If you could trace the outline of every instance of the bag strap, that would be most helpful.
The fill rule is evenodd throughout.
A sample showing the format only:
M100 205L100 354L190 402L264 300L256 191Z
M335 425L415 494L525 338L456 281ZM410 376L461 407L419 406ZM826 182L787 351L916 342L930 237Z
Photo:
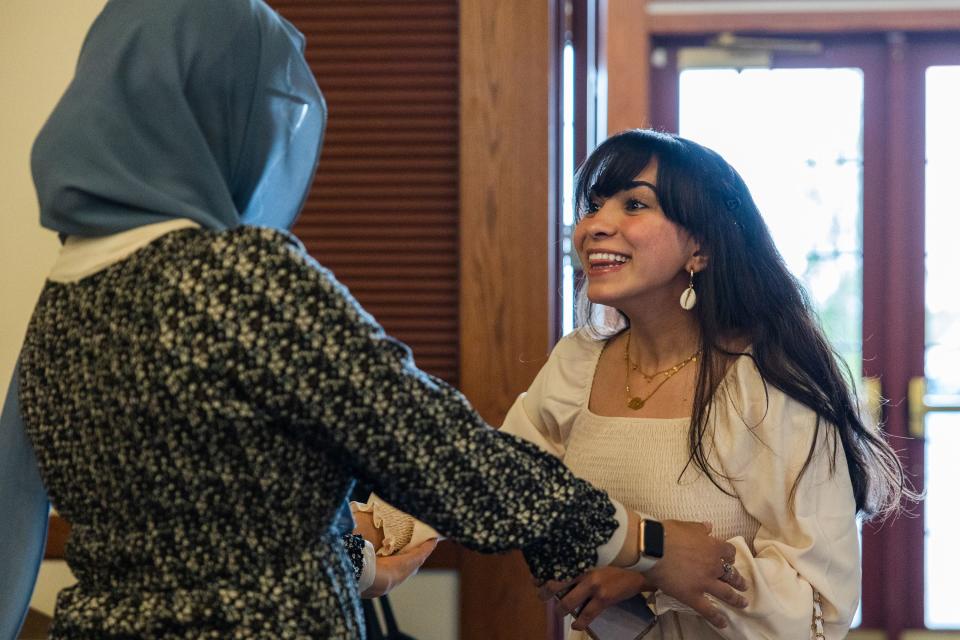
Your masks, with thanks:
M399 628L393 613L388 598L384 596L380 601L381 608L386 626L388 635L393 636L399 632Z
M819 592L815 589L813 591L813 607L811 627L811 638L814 640L825 640L823 621L821 597Z
M375 606L372 599L362 599L361 603L364 619L367 640L386 640Z
M384 595L374 599L362 599L362 606L365 619L365 623L368 640L416 640L411 636L404 633L400 630L392 610L388 597ZM379 608L379 616L377 610Z

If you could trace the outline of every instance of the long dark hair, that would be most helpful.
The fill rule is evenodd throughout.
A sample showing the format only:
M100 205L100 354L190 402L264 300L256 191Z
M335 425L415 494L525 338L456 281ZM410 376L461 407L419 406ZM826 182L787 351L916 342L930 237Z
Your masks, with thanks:
M626 188L654 157L658 160L657 193L664 215L695 237L708 259L708 267L694 276L699 302L694 309L701 331L701 350L689 436L690 460L720 488L716 476L721 474L709 464L704 442L711 414L711 401L721 382L730 357L752 357L763 380L813 410L818 417L809 453L792 489L791 500L816 451L824 421L831 425L827 440L832 451L830 472L835 472L836 446L839 439L849 468L857 509L865 517L896 513L903 498L916 500L897 456L879 431L865 426L858 411L851 373L825 338L803 287L787 268L743 179L720 155L688 139L649 130L629 130L608 138L592 153L578 170L575 188L578 221L593 195L607 198ZM578 321L596 334L611 336L611 329L599 321L582 285L578 295ZM752 353L730 352L725 345L733 337L749 340ZM622 313L619 328L628 322Z

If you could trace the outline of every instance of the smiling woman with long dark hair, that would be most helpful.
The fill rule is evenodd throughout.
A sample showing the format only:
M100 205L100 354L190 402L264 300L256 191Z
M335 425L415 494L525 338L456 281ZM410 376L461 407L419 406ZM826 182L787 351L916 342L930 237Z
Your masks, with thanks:
M561 600L565 611L581 610L574 628L583 628L601 609L638 592L650 593L659 615L660 638L810 638L812 625L828 638L844 638L858 604L860 584L857 519L896 513L903 498L913 499L898 458L876 428L863 422L848 374L821 331L803 289L787 269L743 180L718 154L688 139L648 130L632 130L610 137L591 154L577 173L576 194L579 217L573 239L585 276L578 303L579 330L561 340L528 392L515 405L502 428L529 439L563 460L571 469L636 510L656 517L711 520L714 534L738 547L735 567L749 582L750 605L741 610L721 605L731 624L721 631L662 593L655 581L610 567L589 572Z

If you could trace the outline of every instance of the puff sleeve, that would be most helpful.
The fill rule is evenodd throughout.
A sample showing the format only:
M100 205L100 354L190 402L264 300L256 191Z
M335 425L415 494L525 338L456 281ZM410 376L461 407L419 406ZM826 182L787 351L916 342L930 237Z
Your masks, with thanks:
M386 335L331 273L312 260L294 238L262 229L238 268L264 274L245 294L262 309L255 317L237 315L240 325L226 327L238 335L245 354L237 382L245 394L281 428L362 479L390 502L472 549L489 553L521 548L534 575L541 579L568 579L596 565L598 549L617 532L616 507L603 492L574 477L560 462L525 441L493 430L483 422L457 390L416 368L408 347Z
M563 459L570 430L577 415L588 402L593 372L602 344L578 330L561 339L527 391L519 396L510 409L500 430L523 438L558 458Z
M736 567L749 583L749 607L737 612L724 605L731 625L718 633L727 638L809 640L813 608L813 590L820 592L826 638L845 638L859 600L860 571L855 499L843 450L833 426L821 420L815 452L796 490L791 509L791 491L811 448L818 419L816 414L771 385L765 385L750 358L741 358L734 375L719 392L725 410L718 411L715 434L716 454L745 510L761 524L755 538L749 541L739 536L728 541L737 547Z

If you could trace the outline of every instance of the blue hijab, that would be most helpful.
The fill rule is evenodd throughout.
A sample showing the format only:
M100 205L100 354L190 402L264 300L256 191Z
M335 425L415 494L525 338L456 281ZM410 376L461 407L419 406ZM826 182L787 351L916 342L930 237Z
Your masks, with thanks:
M246 223L288 230L300 211L315 173L326 120L326 106L303 54L305 39L295 28L260 0L110 0L93 24L82 47L75 76L33 145L32 168L40 205L41 225L64 236L100 237L175 218L189 218L207 229L224 230ZM31 446L27 439L18 401L19 372L15 369L0 421L0 639L14 638L25 615L44 548L49 506Z

